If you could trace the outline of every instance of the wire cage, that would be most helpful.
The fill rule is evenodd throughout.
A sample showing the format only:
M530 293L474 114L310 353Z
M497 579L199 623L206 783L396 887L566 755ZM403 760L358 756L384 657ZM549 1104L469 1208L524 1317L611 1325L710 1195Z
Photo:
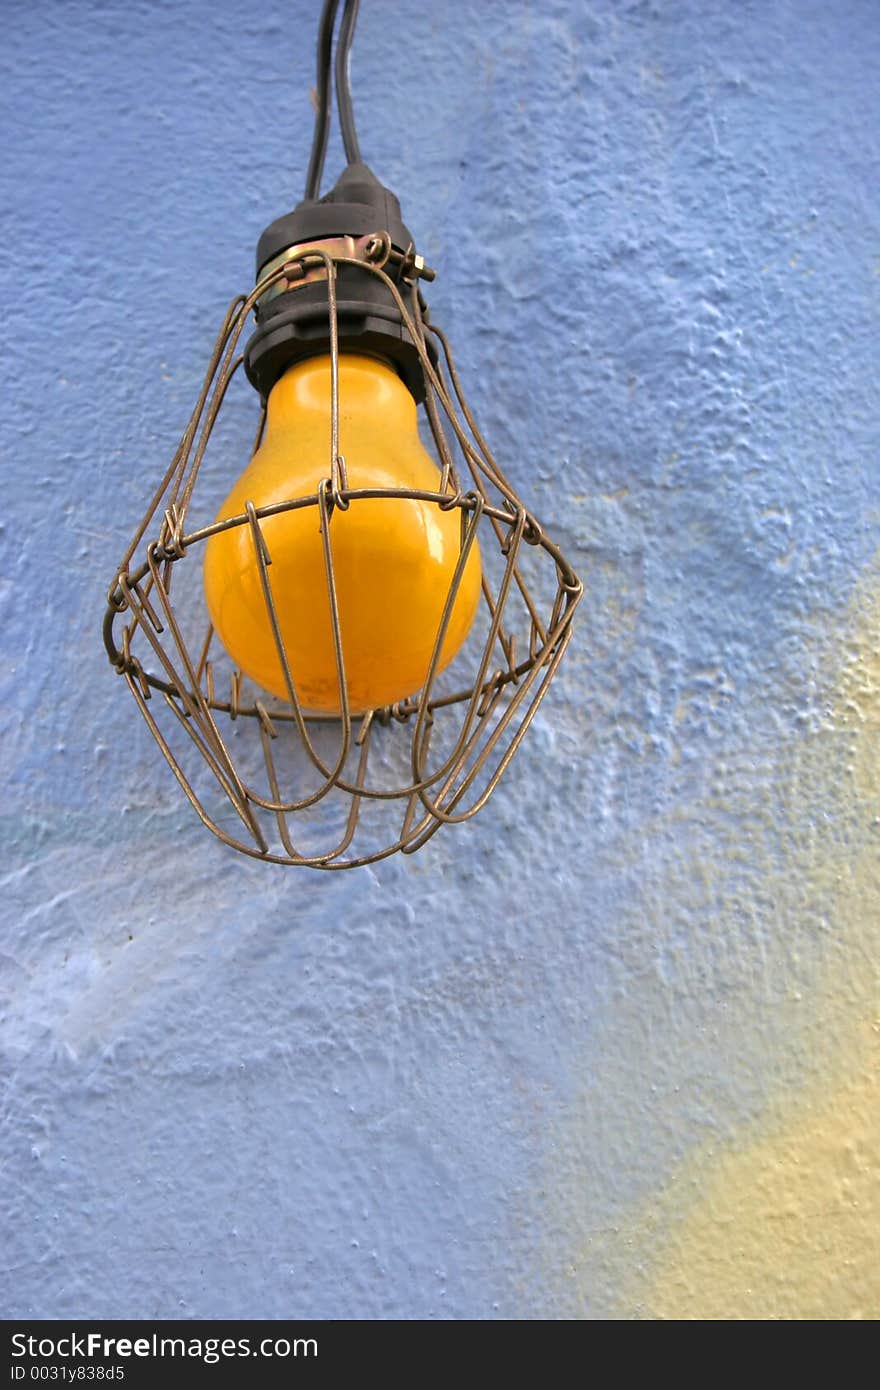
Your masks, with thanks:
M486 804L521 742L565 651L583 586L562 553L525 507L493 458L465 401L446 337L429 319L418 281L432 276L411 251L402 257L384 232L360 240L297 246L284 253L251 293L234 299L221 328L199 396L183 437L112 580L104 626L105 645L178 782L203 823L229 847L270 862L336 869L368 864L396 852L413 853L443 825L466 821ZM202 461L242 355L238 343L255 306L305 283L325 285L330 359L330 401L326 473L311 494L260 507L249 501L241 514L187 530ZM423 686L393 705L352 712L345 674L346 653L334 572L334 532L350 509L367 508L378 498L424 502L460 517L459 554L436 633ZM440 479L436 491L349 486L349 464L339 451L339 334L336 279L345 266L350 274L377 277L392 298L424 372L426 437L432 443ZM275 590L264 524L271 515L311 507L320 533L338 691L339 715L320 714L303 705L281 631L284 594ZM203 592L201 557L210 538L230 528L247 528L287 698L273 697L253 684L227 655L212 627ZM470 551L479 543L482 574L477 618L459 654L444 670L439 656ZM262 438L266 415L264 402L255 444Z

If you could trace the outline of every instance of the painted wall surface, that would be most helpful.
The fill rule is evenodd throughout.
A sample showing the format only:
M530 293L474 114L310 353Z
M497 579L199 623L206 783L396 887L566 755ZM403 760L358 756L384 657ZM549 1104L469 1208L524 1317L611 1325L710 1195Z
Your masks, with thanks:
M99 632L107 580L182 430L227 300L250 281L256 235L300 195L310 139L316 2L4 0L2 14L4 348L2 945L2 1308L7 1316L356 1318L875 1317L880 1313L880 1002L880 89L880 9L874 0L610 0L364 1L351 74L364 154L399 198L437 279L430 296L436 319L448 327L479 418L505 469L587 580L576 642L498 797L470 826L439 834L419 856L337 876L261 865L227 851L198 825L104 657ZM335 130L327 172L342 167Z

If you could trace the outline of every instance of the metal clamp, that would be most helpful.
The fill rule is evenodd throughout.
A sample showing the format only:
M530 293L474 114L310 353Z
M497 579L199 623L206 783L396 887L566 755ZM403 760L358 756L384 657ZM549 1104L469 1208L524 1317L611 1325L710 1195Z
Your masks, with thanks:
M435 277L435 271L426 265L423 257L415 253L412 242L403 253L393 246L388 231L380 230L357 238L347 235L297 244L283 250L265 265L257 285L257 308L263 306L279 295L327 278L326 257L336 260L359 261L377 268L394 267L397 278L412 281L421 278L431 282ZM282 267L286 273L260 292L259 285L271 279Z

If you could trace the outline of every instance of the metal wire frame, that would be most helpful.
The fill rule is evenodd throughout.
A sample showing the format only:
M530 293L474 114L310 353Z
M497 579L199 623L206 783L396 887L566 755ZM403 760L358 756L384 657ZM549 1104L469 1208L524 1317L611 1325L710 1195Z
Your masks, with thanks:
M466 821L485 805L515 753L565 653L583 586L561 552L522 503L485 444L464 397L446 337L427 318L412 257L392 269L390 238L378 231L361 259L317 244L295 249L248 294L233 299L221 328L198 399L179 446L113 578L104 623L104 641L111 661L126 683L179 784L203 823L227 845L268 862L337 869L373 863L396 852L413 853L444 824ZM316 272L326 285L331 367L331 401L327 472L314 494L259 508L249 501L243 514L186 532L186 519L207 446L232 377L243 359L236 349L249 316L264 293L314 280ZM353 717L349 705L333 565L333 515L376 498L418 500L460 513L460 554L443 608L423 688L398 704ZM349 487L345 460L339 453L339 341L336 296L337 269L344 264L381 279L417 349L427 384L425 408L438 457L440 480L437 491ZM184 601L201 600L200 566L186 563L211 536L235 527L249 527L267 613L284 679L287 701L245 691L242 671L230 668L228 696L218 686L217 669L224 661L209 621L197 645L187 644L176 603L186 574L191 581ZM302 708L286 652L268 570L271 560L262 524L269 516L314 507L319 519L341 714L314 714ZM437 680L441 652L461 579L479 529L483 555L491 540L502 572L494 589L483 565L482 596L488 631L480 649L472 652L472 674L463 689L441 690ZM347 799L348 807L338 840L328 849L308 853L294 843L292 822L319 807L331 793ZM368 776L378 726L383 737L409 730L408 771L402 781L386 786ZM401 828L379 847L355 845L362 808L369 803L403 803ZM318 787L284 798L273 745L286 748L293 739L304 767L318 774ZM198 771L192 772L174 742L174 734L197 768L206 767L246 833L230 833L209 810ZM230 749L230 726L251 728L268 785L261 792ZM431 769L427 757L439 718L454 707L458 718L451 747ZM543 606L525 572L526 555L540 556L550 598ZM336 730L336 756L326 757L316 743L320 728ZM465 492L443 419L468 470L471 487ZM439 349L436 367L427 346L430 333ZM258 447L266 418L264 405L254 445ZM158 526L154 539L144 542L153 524Z

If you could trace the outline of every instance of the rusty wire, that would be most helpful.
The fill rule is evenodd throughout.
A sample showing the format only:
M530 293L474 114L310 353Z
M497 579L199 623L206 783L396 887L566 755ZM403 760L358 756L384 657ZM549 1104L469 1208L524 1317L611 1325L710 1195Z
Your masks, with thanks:
M235 297L224 319L193 414L110 585L103 635L110 659L125 681L184 793L205 825L230 847L270 862L339 870L421 848L442 824L466 821L486 803L522 740L566 649L582 585L563 555L522 503L485 444L462 392L446 337L428 321L418 288L419 276L433 277L419 260L393 252L388 234L295 247L278 260L250 294ZM245 513L187 532L186 521L205 452L232 377L243 359L236 349L251 313L261 297L319 279L326 283L331 365L331 411L327 474L311 495L259 508L249 501ZM353 716L349 708L333 569L332 514L377 498L426 501L461 513L460 555L439 624L423 689L392 706ZM426 389L425 408L440 467L438 491L351 488L339 448L337 269L344 264L381 279L419 353ZM305 507L316 508L322 540L341 708L340 716L311 713L300 704L286 654L267 570L269 556L261 524L267 517ZM240 525L251 530L265 605L288 695L281 701L253 687L218 646L205 611L198 642L188 643L181 618L203 609L199 548L214 534ZM482 602L486 633L478 646L473 631L453 665L457 671L469 657L471 672L460 689L440 688L437 665L465 565L479 530L484 561L495 560L483 565ZM379 806L387 815L360 844L364 806ZM285 795L278 763L293 759L297 793ZM299 827L307 838L329 834L331 847L305 848ZM433 766L428 761L440 729L447 742ZM468 469L466 491L456 456ZM255 768L266 781L263 791L255 783ZM261 441L264 407L254 447ZM429 334L440 351L428 352Z

